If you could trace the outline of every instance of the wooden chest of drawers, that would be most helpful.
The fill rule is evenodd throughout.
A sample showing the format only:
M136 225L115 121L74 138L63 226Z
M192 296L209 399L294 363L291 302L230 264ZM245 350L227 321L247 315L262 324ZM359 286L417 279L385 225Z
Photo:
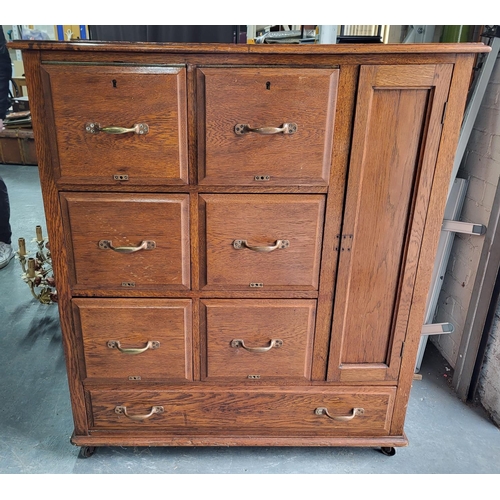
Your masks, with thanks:
M42 187L59 296L59 306L75 426L72 442L85 448L98 446L235 445L374 446L386 449L407 444L403 425L454 155L475 54L489 50L483 44L292 46L259 46L18 42L11 46L22 49L33 116Z

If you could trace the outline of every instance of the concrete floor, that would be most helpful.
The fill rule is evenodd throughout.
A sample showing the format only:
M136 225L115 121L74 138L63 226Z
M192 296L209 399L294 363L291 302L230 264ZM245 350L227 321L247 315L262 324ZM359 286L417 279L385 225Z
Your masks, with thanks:
M449 388L450 368L430 342L421 367L422 380L414 381L407 415L406 432L410 442L408 447L398 449L395 456L388 458L375 449L341 448L290 448L228 447L101 448L89 459L78 458L79 449L68 442L72 431L72 421L59 324L56 306L43 306L32 298L27 287L21 279L19 262L13 260L0 273L0 474L496 474L500 473L500 431L488 418L482 409L462 403ZM35 236L35 226L40 223L46 232L37 168L29 166L0 165L0 174L8 185L11 201L13 243L22 236L28 241Z

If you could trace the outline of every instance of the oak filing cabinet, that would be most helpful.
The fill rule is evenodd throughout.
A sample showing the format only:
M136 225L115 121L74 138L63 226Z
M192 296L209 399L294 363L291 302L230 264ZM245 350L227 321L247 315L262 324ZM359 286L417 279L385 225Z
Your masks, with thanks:
M59 307L74 419L73 441L89 456L97 446L237 445L294 446L377 446L388 454L407 444L404 423L426 302L454 156L475 55L490 49L482 44L240 46L25 41L10 46L22 49L31 103L44 202L59 297Z

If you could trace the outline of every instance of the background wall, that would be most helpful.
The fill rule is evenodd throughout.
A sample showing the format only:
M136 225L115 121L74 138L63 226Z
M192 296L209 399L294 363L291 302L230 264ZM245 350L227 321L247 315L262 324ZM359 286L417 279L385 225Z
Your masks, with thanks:
M500 307L497 308L486 352L485 360L480 377L478 391L480 401L483 406L488 412L497 425L500 426Z
M463 221L483 224L488 226L492 207L500 176L500 63L497 59L472 132L458 176L462 178L469 178L469 185L461 217ZM478 265L485 237L478 236L458 234L456 235L438 303L435 322L451 322L455 327L455 332L451 334L434 336L430 338L453 368L456 365L461 338L470 302ZM484 407L500 422L500 307L497 312L480 379L479 396Z

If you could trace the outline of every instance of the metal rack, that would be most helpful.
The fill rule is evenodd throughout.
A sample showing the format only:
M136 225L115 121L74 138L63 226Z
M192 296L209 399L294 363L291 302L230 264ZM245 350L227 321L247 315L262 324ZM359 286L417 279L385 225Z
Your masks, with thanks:
M465 111L453 166L441 234L433 272L431 286L427 300L426 313L415 368L416 374L420 370L425 348L429 335L440 335L454 333L454 326L450 323L432 323L436 310L437 302L442 286L454 239L456 233L468 234L478 236L485 235L487 227L483 225L459 221L462 208L468 185L468 179L460 179L456 177L459 169L488 83L495 63L500 51L500 26L495 26L487 27L483 37L487 38L491 51L483 56L476 66L477 71L471 89Z

